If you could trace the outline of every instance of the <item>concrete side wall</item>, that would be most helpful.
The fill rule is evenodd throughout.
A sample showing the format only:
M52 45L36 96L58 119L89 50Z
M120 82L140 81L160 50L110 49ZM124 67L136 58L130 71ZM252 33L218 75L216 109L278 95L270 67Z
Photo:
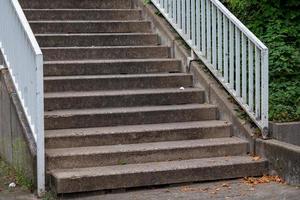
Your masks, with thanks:
M294 122L282 123L278 123L270 122L270 130L272 137L273 138L278 140L281 141L296 145L300 146L300 122Z
M36 160L36 148L33 136L26 119L18 97L15 91L15 89L12 83L11 78L7 69L1 69L0 72L0 157L10 164L15 167L15 169L24 174L28 178L35 182Z
M295 145L287 144L287 143L276 140L265 140L257 139L256 144L256 150L258 154L268 158L269 161L272 169L275 169L276 171L280 176L284 178L284 180L290 184L295 185L299 185L300 187L300 147Z

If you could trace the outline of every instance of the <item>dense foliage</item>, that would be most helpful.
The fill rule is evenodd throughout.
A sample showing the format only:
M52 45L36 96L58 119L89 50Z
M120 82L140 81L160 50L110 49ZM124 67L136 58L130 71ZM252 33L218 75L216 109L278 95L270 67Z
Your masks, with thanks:
M256 35L267 45L270 51L269 59L270 67L270 120L277 121L300 121L300 0L225 0L223 1L230 10Z

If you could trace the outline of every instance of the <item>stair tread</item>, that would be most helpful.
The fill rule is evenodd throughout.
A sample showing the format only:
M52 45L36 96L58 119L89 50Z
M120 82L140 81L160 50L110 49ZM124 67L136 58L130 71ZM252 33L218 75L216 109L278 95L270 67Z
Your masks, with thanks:
M66 80L71 79L69 80L78 79L100 79L123 78L132 78L151 77L168 77L187 76L191 76L191 74L183 73L160 73L152 74L148 73L150 74L124 74L100 75L82 75L64 76L50 76L44 77L44 80Z
M231 124L226 121L216 120L211 120L207 121L198 121L186 122L168 123L154 124L132 125L119 126L90 128L65 129L49 130L45 130L45 138L49 138L61 137L80 136L101 135L121 133L142 132L152 131L169 130L185 129L192 128L204 128L221 127L230 126Z
M143 46L95 46L79 47L61 47L41 47L41 50L54 49L118 49L116 48L123 49L137 49L154 48L169 48L168 46L156 45L145 45Z
M112 166L94 167L85 168L63 169L59 169L51 170L51 174L57 179L79 179L82 177L93 177L113 175L131 174L140 173L147 173L163 171L178 170L190 168L190 169L203 168L211 168L219 166L230 166L238 164L248 164L268 162L264 158L257 161L253 160L250 156L227 156L225 157L219 157L209 158L195 159L175 161L154 162L148 163L137 164L119 165Z
M234 137L229 137L227 138L215 138L205 139L189 140L171 141L155 142L147 143L127 144L117 145L95 146L80 147L70 148L66 148L46 149L46 153L48 157L62 157L66 156L87 155L101 154L120 153L146 151L170 150L175 149L182 149L202 147L219 146L226 145L247 144L247 141Z
M143 35L147 36L152 35L158 35L154 33L141 33L137 32L135 33L43 33L35 34L35 36L67 36L122 36L126 35L127 36ZM119 47L117 46L116 46L114 47Z
M62 8L64 9L58 8L49 9L45 8L26 8L22 10L25 11L141 11L141 9L135 8L137 9L133 8L127 8L129 9L123 8L109 9L105 9L97 8L99 9L91 8L73 8L75 9L69 8Z
M61 23L132 23L139 22L137 23L143 22L150 23L150 21L146 20L30 20L29 23Z
M48 61L44 61L44 64L78 64L95 63L117 63L128 62L132 63L139 62L156 62L158 63L164 61L172 61L176 62L180 61L179 59L171 58L160 58L154 59L150 58L147 58L143 59L112 59L104 60L106 59L100 60L66 60L62 61L60 60L54 61L56 60Z
M68 110L64 110L46 111L45 114L46 117L57 116L64 116L83 115L104 114L123 113L145 112L162 111L172 110L191 109L196 109L203 108L201 109L212 108L216 108L216 106L215 105L207 104L187 104L183 105L170 105L150 106L130 107L107 108L80 109L72 110L73 109Z
M44 97L47 98L58 98L79 97L100 96L109 96L122 95L126 95L149 94L154 94L175 93L196 92L200 92L204 91L203 89L199 88L186 88L183 90L178 89L180 88L163 88L161 89L145 89L127 90L123 90L93 91L75 91L69 92L71 91L61 92L53 92L45 93Z

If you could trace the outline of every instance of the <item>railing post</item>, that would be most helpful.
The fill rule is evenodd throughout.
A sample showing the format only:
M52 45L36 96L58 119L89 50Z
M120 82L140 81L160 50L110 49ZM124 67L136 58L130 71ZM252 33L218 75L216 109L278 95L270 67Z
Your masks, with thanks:
M268 49L264 49L263 51L262 49L262 61L261 78L262 76L261 92L262 96L260 97L262 98L261 103L261 109L262 115L261 113L262 128L262 132L263 138L268 138L269 136L268 124L268 120L269 116L268 117L269 101L269 70L268 65L269 67Z
M43 58L42 54L37 56L36 61L36 73L37 85L36 87L37 91L36 93L37 103L36 107L37 111L36 127L37 147L37 183L38 195L39 197L43 196L43 195L45 191L45 156L44 135L44 99L43 95L44 91L43 86Z

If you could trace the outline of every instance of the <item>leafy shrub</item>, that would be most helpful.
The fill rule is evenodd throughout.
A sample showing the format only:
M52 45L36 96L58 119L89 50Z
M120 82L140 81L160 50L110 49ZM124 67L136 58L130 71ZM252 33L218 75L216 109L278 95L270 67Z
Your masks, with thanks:
M257 36L269 47L270 81L270 120L277 121L295 121L300 120L300 10L300 0L224 0L223 3Z

